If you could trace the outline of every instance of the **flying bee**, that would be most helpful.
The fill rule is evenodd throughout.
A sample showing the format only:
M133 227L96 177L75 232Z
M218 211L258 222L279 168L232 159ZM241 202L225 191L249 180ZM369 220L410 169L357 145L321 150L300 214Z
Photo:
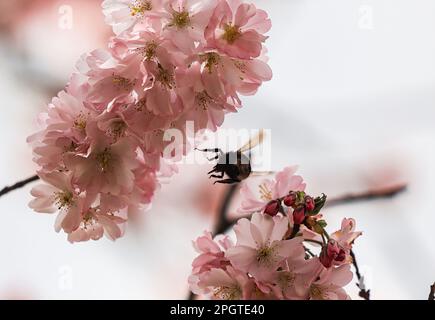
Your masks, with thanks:
M255 137L251 139L242 147L236 151L225 153L220 148L208 149L197 149L198 151L205 152L215 153L215 157L208 159L209 161L218 160L217 164L214 167L208 174L210 178L221 179L214 182L214 184L218 183L225 184L233 184L238 183L248 178L252 172L251 161L250 163L251 155L251 150L257 146L263 143L264 137L264 131L262 129ZM249 151L249 155L243 154ZM226 174L227 178L223 179Z

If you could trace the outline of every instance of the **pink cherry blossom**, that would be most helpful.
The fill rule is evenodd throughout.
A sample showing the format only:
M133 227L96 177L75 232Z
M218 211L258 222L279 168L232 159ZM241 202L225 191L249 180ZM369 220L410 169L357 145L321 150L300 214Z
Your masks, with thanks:
M137 167L135 142L128 137L120 139L115 144L110 144L106 136L94 125L87 125L87 133L92 142L87 155L79 155L69 154L65 156L65 163L67 168L73 172L73 178L80 190L95 194L99 192L108 193L115 195L125 194L132 191L134 184L134 175L133 170Z
M98 240L105 235L110 239L114 241L122 236L124 232L123 226L126 221L124 218L115 215L111 213L103 213L100 209L91 207L85 207L81 214L81 219L80 226L74 231L68 235L68 241L72 243L93 240Z
M205 45L205 30L210 22L210 19L218 2L215 0L167 0L164 6L165 10L164 19L166 20L166 24L164 28L164 36L172 41L175 46L184 53L189 54L194 53L198 46L201 47Z
M201 291L196 293L210 294L212 298L222 300L240 300L246 298L251 295L252 286L250 280L246 274L231 267L229 267L225 270L221 269L212 269L204 273L199 276L198 287Z
M207 34L208 46L215 48L228 55L235 58L247 59L256 58L260 56L262 49L262 43L268 38L263 35L271 29L271 22L266 12L258 9L252 4L243 3L239 0L229 0L227 1L220 1L219 5L215 11L210 24L207 29Z
M321 270L317 278L317 279L312 282L309 288L309 299L314 300L346 300L351 299L343 288L343 287L350 283L353 277L353 275L350 269L350 265L344 265L336 268L322 269Z
M258 213L255 213L250 221L246 219L241 219L234 228L237 238L237 246L227 249L226 256L237 269L250 273L258 280L264 280L270 278L271 273L277 270L281 263L291 255L303 257L304 251L300 239L285 240L284 237L288 230L288 218L281 216L272 217Z
M343 248L349 251L352 247L353 242L360 236L362 235L362 232L359 232L355 231L356 225L356 223L354 219L350 218L344 218L341 225L341 229L331 234L331 239L333 239Z
M297 167L287 167L282 171L277 173L274 179L265 179L258 185L258 191L254 192L248 182L243 184L241 190L241 194L243 199L239 211L244 213L249 212L262 212L269 202L285 196L291 191L301 191L305 190L305 184L300 176L295 175Z
M201 254L193 261L192 265L194 274L199 274L214 268L225 268L226 265L229 265L229 261L225 256L225 251L232 247L233 245L228 237L224 237L220 239L213 240L211 233L205 232L203 236L198 238L194 243L195 250Z
M40 173L41 178L46 184L39 185L33 188L31 192L35 199L30 202L29 206L37 212L48 213L53 213L57 211L60 211L58 216L56 230L63 229L67 234L78 228L80 221L80 216L83 200L76 191L72 183L72 175L59 172L54 172L45 174Z
M156 19L160 16L162 7L162 0L105 0L102 5L103 7L103 11L106 17L106 23L112 26L114 32L118 35L123 32L134 28L136 24L145 25L148 19Z

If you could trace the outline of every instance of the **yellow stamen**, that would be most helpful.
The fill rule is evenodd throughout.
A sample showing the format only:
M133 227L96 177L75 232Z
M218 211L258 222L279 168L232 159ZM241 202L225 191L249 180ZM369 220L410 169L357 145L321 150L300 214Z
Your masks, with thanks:
M131 90L135 83L135 81L131 81L131 80L121 76L113 74L112 79L112 81L116 88L121 89L126 91L130 91Z
M209 71L207 72L211 73L213 72L213 68L218 65L220 61L220 57L217 53L213 52L208 52L210 53L207 53L200 55L200 61L203 63L205 63L205 68Z
M87 123L87 117L82 113L80 113L76 118L74 121L73 126L77 129L83 131L86 129Z
M230 44L232 44L241 37L242 33L239 27L236 25L233 26L229 24L226 24L224 27L224 33L222 36L222 38L228 42Z
M259 264L264 265L270 265L275 262L275 249L274 247L264 246L257 251L257 255L256 259Z
M234 286L228 287L224 286L215 288L213 292L213 295L218 298L222 300L240 300L242 297L242 291L240 287L235 285Z
M102 172L106 172L110 170L112 163L113 157L110 151L110 148L103 149L105 150L101 152L96 155L96 159L100 169Z
M54 196L55 196L56 203L57 205L59 210L64 208L68 208L72 206L74 203L74 199L73 201L74 196L72 192L68 191L63 191L59 192L56 192Z
M325 295L323 291L325 291L320 286L316 285L311 285L310 290L310 296L315 299L319 300L323 300L325 299Z
M149 61L156 57L156 52L158 45L155 41L148 41L143 48L141 48L137 49L137 53L138 51L145 59Z
M272 191L267 188L266 184L262 184L260 185L259 186L260 196L262 200L267 201L271 201L273 200L272 195Z
M172 89L175 84L175 81L173 73L169 70L164 69L160 64L158 66L159 72L157 76L156 75L156 80L162 84L162 85L168 89Z
M172 21L170 25L171 26L175 26L179 29L181 29L186 28L189 24L190 26L190 16L188 12L187 11L177 12L179 11L174 11L172 14Z
M210 97L210 95L205 91L201 92L196 95L196 100L198 104L198 105L203 111L207 111L208 109L208 104L214 100Z
M151 11L153 8L152 3L151 1L141 0L135 0L137 1L133 1L133 3L130 7L131 12L131 16L136 17L134 16L139 16L143 15L146 11Z

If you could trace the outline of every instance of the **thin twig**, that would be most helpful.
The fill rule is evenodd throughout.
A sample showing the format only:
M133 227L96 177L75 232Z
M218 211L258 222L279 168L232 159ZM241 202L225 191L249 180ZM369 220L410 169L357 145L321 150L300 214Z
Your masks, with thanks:
M329 207L347 204L356 202L376 200L386 198L392 198L407 190L407 184L402 184L398 185L392 187L367 191L362 193L348 194L335 198L331 199L326 202L325 207Z
M428 300L430 301L434 301L435 299L435 282L431 287L429 296Z
M34 182L40 179L39 176L36 175L29 178L18 182L11 186L8 186L4 188L0 191L0 197L5 195L8 193L21 188L25 186L30 183Z
M360 271L356 258L355 254L353 250L350 251L350 255L352 258L352 262L355 269L355 273L357 277L358 280L357 287L360 289L359 296L365 300L370 300L370 290L367 290L365 285L364 278L361 274Z
M236 192L238 188L238 184L233 184L228 187L228 188L225 195L222 205L219 211L218 220L214 229L213 236L215 236L226 232L229 228L233 226L234 222L233 220L229 220L227 216L227 213L232 199Z

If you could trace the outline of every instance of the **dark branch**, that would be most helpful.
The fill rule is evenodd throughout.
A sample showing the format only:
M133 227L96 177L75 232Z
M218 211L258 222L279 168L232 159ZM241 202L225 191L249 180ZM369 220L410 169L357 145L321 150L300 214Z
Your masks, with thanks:
M213 232L213 236L215 236L224 233L230 228L233 226L234 222L233 220L229 220L227 217L227 213L232 199L236 192L238 188L238 184L234 184L229 186L227 190L221 207L219 211L218 220L215 227Z
M371 190L366 192L353 194L346 194L346 195L331 199L326 202L325 207L329 207L347 204L356 202L369 201L381 199L390 199L406 191L407 187L406 183L401 185L399 185L387 188L381 189Z
M435 300L435 282L431 287L431 288L428 300L433 301Z
M23 187L30 183L34 182L40 179L39 176L36 175L29 178L18 182L11 186L8 186L4 188L0 191L0 197L3 196L8 193Z
M370 290L367 290L365 284L364 279L360 272L360 271L356 258L355 254L353 250L352 251L351 249L350 254L352 258L352 262L355 269L355 273L357 277L358 280L357 287L360 289L359 296L365 300L370 300Z

